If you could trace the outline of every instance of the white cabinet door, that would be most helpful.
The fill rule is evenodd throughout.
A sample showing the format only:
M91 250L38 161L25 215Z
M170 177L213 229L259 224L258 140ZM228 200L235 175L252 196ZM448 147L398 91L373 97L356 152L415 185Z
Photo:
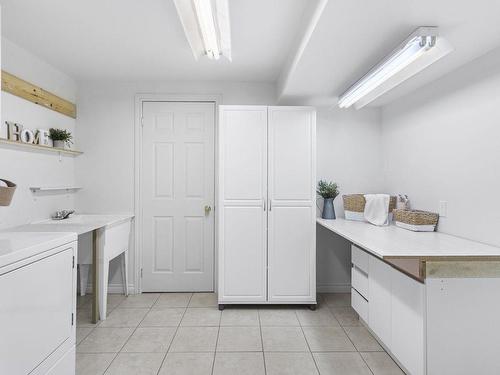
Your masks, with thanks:
M424 331L425 325L424 312L424 294L425 292L424 285L416 281L396 270L391 270L392 280L392 299L391 303L392 319L392 334L391 351L405 368L413 375L421 375L425 374L425 340Z
M426 325L427 349L427 375L459 375L482 374L500 374L500 364L499 347L500 327L498 323L500 307L500 279L491 277L485 278L426 278L426 302L427 318Z
M268 107L268 148L269 152L268 173L269 200L268 253L268 301L316 302L315 247L315 173L316 166L315 155L315 112L311 108L301 107Z
M266 247L267 209L266 205L267 191L267 106L220 106L219 146L219 203L222 207L218 211L219 234L218 238L219 264L219 302L257 302L266 301Z
M0 275L0 374L29 374L52 353L59 347L72 339L73 331L72 319L74 299L73 265L74 246L68 245L59 249L55 254Z
M391 284L392 281L391 276L393 271L390 266L370 254L369 259L369 316L369 326L382 342L391 350L392 325L391 320L391 301L392 297Z

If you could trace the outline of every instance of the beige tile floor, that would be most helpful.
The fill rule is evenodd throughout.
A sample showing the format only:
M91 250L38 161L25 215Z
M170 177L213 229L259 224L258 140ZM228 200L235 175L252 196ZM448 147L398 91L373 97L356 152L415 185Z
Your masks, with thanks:
M108 319L96 325L90 323L90 296L78 298L77 331L77 375L159 375L340 375L399 375L404 374L366 329L361 325L356 313L350 308L350 294L323 294L318 297L318 309L314 311L298 306L228 306L221 313L217 308L216 296L211 293L168 293L124 296L111 294L108 298Z

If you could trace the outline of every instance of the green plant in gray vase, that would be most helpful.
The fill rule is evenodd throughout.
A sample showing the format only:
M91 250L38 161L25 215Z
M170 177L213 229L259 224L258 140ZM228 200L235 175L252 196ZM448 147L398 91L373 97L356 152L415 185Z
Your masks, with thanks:
M318 195L324 199L324 203L322 213L322 219L336 219L336 217L333 202L335 198L339 195L339 189L337 183L333 182L328 182L324 180L320 180L316 190Z
M65 146L70 147L71 147L73 137L71 133L68 131L64 129L50 128L49 131L49 136L53 141L53 146L57 148L65 148Z

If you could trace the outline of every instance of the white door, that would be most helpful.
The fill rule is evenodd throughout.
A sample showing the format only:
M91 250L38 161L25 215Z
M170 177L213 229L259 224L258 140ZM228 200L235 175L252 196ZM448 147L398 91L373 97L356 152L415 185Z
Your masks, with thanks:
M220 106L219 144L219 200L220 204L219 219L219 302L253 302L266 301L266 237L267 215L266 209L267 187L267 106Z
M143 102L141 185L142 217L142 237L143 271L142 290L146 292L213 291L214 233L214 127L215 103L187 102Z
M268 301L316 302L315 247L315 133L315 111L305 107L268 107L268 190L269 207L268 242Z

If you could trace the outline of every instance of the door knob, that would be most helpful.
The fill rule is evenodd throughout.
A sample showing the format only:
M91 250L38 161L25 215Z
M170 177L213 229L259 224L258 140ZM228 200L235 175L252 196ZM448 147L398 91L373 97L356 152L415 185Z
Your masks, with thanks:
M209 215L211 211L211 206L207 205L204 207L205 213L205 215Z

